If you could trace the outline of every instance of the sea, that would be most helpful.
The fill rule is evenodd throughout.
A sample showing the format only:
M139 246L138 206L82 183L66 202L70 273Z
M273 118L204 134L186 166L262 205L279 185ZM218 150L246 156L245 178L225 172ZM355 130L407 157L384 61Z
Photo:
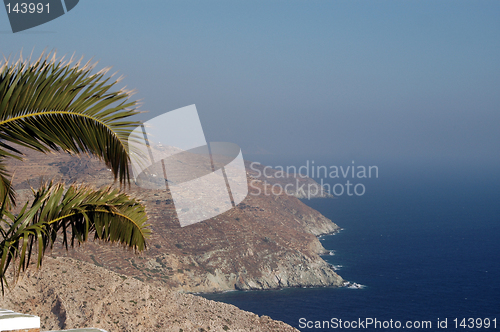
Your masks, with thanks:
M302 201L329 218L343 229L338 233L321 237L320 242L333 254L323 256L324 260L336 267L338 274L351 283L357 283L361 287L321 288L298 288L263 291L239 291L203 295L209 299L233 304L241 309L283 321L302 331L363 330L383 331L401 329L436 331L447 330L469 331L500 330L500 181L497 168L479 169L472 166L461 169L456 167L400 169L385 170L375 179L352 179L350 183L363 182L366 192L362 195L342 195L332 199L313 199Z

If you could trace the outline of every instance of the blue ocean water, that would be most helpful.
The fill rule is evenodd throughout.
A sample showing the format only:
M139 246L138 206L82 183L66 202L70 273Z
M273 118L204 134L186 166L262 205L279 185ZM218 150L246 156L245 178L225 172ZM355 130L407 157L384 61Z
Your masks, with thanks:
M315 199L304 202L334 221L343 229L340 233L320 238L324 247L335 252L335 256L323 256L329 263L341 266L338 272L345 280L365 285L364 289L331 288L288 289L273 291L253 291L206 295L207 298L233 304L242 309L284 321L302 331L326 331L334 328L308 328L299 321L329 321L333 319L352 322L371 318L380 322L399 321L404 325L408 321L430 321L433 327L426 330L441 330L436 323L447 319L447 329L455 329L454 319L458 319L458 331L500 330L500 184L494 174L473 176L466 171L452 174L398 174L391 178L373 180L366 185L367 193L362 196L342 196L336 199ZM485 318L489 319L490 327L479 329L477 324L488 322ZM469 318L482 318L472 324ZM390 330L382 326L379 330ZM368 330L375 329L372 324Z

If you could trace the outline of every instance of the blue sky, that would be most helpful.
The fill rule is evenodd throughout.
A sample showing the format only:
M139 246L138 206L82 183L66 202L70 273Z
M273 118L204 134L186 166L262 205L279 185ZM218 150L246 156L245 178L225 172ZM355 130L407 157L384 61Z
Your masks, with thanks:
M0 53L16 56L22 48L27 55L34 48L37 55L44 49L57 49L61 55L74 53L97 59L102 66L111 66L125 76L124 84L138 90L136 97L143 100L144 120L168 111L196 103L208 141L227 141L237 143L255 160L264 152L276 157L309 159L321 156L342 160L363 160L371 164L393 161L451 164L462 163L499 165L500 140L500 2L496 1L150 1L82 0L72 11L53 21L24 32L12 34L5 11L0 9Z

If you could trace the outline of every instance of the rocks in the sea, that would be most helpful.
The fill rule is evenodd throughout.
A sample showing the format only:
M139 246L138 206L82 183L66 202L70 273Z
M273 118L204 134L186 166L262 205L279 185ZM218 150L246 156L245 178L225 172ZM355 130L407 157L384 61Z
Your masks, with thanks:
M346 281L344 281L342 286L351 289L362 289L366 287L365 285L362 285L358 283Z

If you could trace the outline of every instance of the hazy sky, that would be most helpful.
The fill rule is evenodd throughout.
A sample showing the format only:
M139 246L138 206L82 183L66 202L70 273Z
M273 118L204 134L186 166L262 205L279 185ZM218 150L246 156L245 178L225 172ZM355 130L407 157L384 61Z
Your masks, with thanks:
M149 111L144 120L168 111L196 103L208 141L227 141L239 144L247 153L266 152L279 157L313 158L320 155L361 160L374 164L389 160L414 160L443 163L469 162L474 163L499 163L500 133L500 7L499 1L244 1L176 1L82 0L71 12L51 22L24 32L12 34L5 10L0 9L0 51L6 55L17 55L22 48L27 55L34 48L37 55L44 49L57 49L60 55L75 53L100 60L101 66L111 66L125 76L124 84L138 90L136 97L144 100L142 109Z

